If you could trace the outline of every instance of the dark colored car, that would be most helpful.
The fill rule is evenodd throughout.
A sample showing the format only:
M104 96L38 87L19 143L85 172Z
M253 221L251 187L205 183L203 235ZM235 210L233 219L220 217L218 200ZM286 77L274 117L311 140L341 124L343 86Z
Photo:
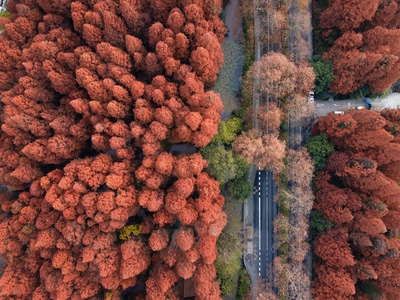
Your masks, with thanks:
M367 107L370 111L372 107L372 104L369 98L363 98L364 101L367 105Z

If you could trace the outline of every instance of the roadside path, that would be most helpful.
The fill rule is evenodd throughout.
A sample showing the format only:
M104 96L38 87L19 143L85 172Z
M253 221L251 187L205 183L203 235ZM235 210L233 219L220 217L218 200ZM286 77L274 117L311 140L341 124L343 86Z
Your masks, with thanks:
M260 61L261 57L260 37L261 27L260 25L261 21L258 12L259 0L254 0L254 21L255 43L255 62ZM257 134L258 132L258 126L257 113L259 105L260 99L259 88L260 84L260 80L259 76L255 76L253 87L253 128ZM260 70L258 63L256 66L255 74L259 74Z

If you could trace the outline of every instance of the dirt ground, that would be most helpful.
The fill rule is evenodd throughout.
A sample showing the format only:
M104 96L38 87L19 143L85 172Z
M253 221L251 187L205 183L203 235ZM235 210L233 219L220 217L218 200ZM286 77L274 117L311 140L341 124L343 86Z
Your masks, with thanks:
M238 43L242 41L243 37L242 20L242 16L240 11L240 7L239 0L228 0L225 9L225 24L229 29L228 34L228 38L229 38Z

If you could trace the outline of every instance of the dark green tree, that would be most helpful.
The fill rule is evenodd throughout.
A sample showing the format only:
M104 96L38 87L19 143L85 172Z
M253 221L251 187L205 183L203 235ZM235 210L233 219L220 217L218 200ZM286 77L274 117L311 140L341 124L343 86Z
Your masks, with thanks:
M323 215L320 211L313 209L311 212L310 225L313 231L313 234L317 234L318 233L326 230L332 227L335 224L325 219Z
M310 63L313 68L314 72L316 76L315 85L315 90L316 98L323 100L327 100L329 98L329 94L328 90L330 85L333 78L333 74L332 67L333 65L331 61L327 61L322 58L321 55L314 55Z
M249 164L239 157L240 156L235 155L234 157L237 168L237 173L235 178L227 183L227 189L230 198L236 199L242 201L243 201L250 195L251 191L251 186L248 181L248 175L250 168L250 164Z
M210 143L207 147L200 149L200 152L207 161L208 163L208 172L217 179L221 186L225 186L230 198L242 201L247 198L251 191L251 187L248 181L248 174L250 169L250 165L237 155L230 150L227 150L223 144Z
M326 166L328 157L333 151L334 153L334 148L332 144L328 141L326 134L321 134L310 138L305 145L313 160L315 168L315 170L321 170Z

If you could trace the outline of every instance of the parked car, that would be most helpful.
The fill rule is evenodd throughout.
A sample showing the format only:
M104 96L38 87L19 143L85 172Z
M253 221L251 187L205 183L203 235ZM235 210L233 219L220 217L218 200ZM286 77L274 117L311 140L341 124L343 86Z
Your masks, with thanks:
M309 96L309 100L310 102L314 102L315 98L314 100L314 91L310 91Z
M365 109L365 107L363 106L356 106L356 109L359 110Z
M364 102L366 103L369 110L373 109L372 108L372 104L370 100L370 99L365 97L364 99L363 97Z
M334 111L335 114L344 115L344 111Z

